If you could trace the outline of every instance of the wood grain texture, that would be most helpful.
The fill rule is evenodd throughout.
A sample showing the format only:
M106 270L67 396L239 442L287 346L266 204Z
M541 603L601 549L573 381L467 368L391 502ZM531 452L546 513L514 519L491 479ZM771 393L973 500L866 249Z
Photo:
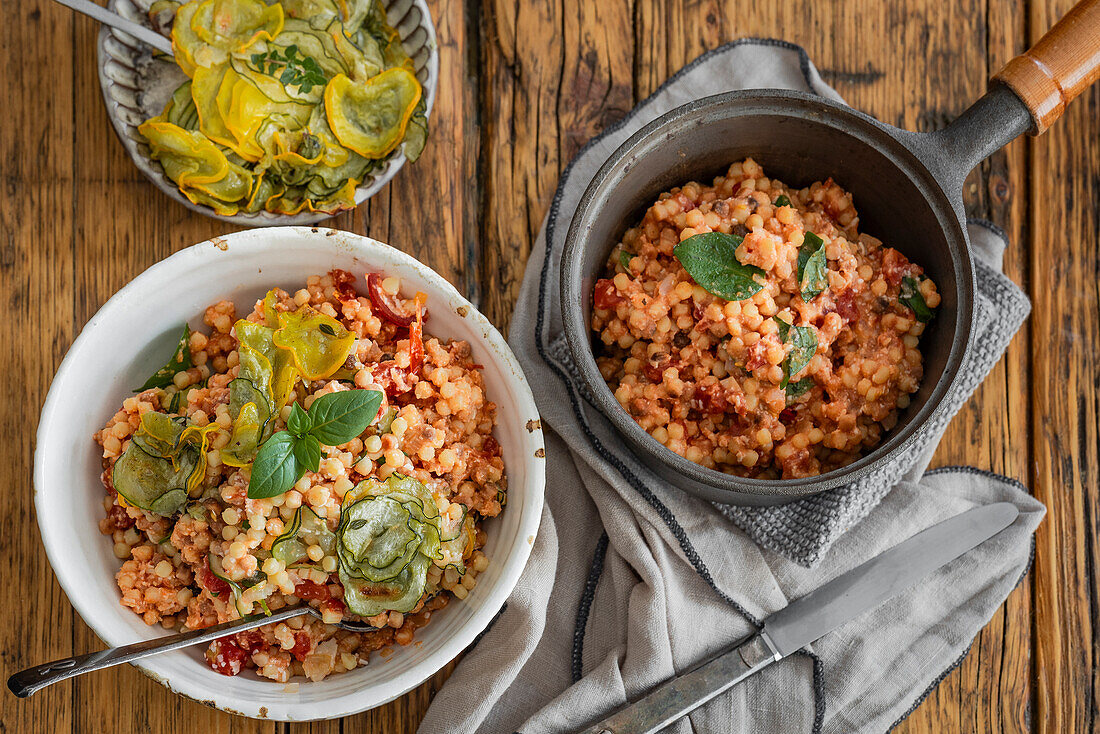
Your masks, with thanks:
M699 53L745 35L782 38L804 46L825 77L847 101L886 122L917 130L939 129L981 94L989 76L1042 35L1073 4L1067 0L907 0L898 3L834 0L804 3L703 0L433 0L441 54L440 86L425 155L362 208L335 218L334 226L378 237L412 253L455 282L499 327L507 327L524 268L563 167L582 145ZM978 392L950 427L934 464L971 464L1026 481L1051 512L1037 534L1035 570L992 619L959 666L899 728L898 732L1082 732L1097 728L1098 679L1096 630L1100 460L1100 292L1097 285L1100 196L1100 94L1092 88L1043 137L1015 142L972 173L964 190L967 212L1003 227L1013 244L1005 254L1005 270L1033 298L1033 316ZM0 286L7 295L9 318L0 321L0 345L11 375L0 390L0 515L10 523L0 537L0 570L19 590L0 601L12 624L0 628L0 655L6 671L101 645L70 607L47 565L34 524L30 482L33 428L55 366L82 326L111 294L146 267L182 247L234 228L188 211L159 194L131 165L103 113L94 61L95 24L47 0L13 0L0 31L0 55L12 92L0 138ZM335 734L342 732L412 733L453 664L412 693L374 711L340 721L295 726L245 720L181 699L128 666L58 685L26 701L0 698L0 732L208 732L220 734ZM49 70L49 93L43 93L42 70Z
M1031 322L1032 348L1033 492L1048 506L1048 518L1038 530L1036 542L1034 632L1036 695L1034 726L1042 734L1092 730L1097 726L1097 591L1098 461L1098 390L1100 386L1100 299L1097 286L1098 258L1097 211L1100 207L1100 145L1096 126L1100 115L1100 96L1095 86L1068 108L1064 117L1043 136L1028 141L1031 158L1029 197L1032 204L1028 246L1036 307ZM1029 7L1029 30L1036 38L1071 6L1065 0Z

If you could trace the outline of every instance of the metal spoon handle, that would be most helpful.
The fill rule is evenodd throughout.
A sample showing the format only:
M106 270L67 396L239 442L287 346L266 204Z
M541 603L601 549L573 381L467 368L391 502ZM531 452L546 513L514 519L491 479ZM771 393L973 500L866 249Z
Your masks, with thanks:
M95 19L106 25L113 27L130 35L150 46L169 55L173 55L172 45L170 40L152 30L108 10L88 0L54 0L61 4Z
M49 685L75 676L188 646L209 642L229 634L244 631L267 624L281 622L310 612L311 607L304 605L276 611L270 615L258 614L198 630L177 634L63 659L26 669L11 676L8 680L8 687L16 696L24 698Z

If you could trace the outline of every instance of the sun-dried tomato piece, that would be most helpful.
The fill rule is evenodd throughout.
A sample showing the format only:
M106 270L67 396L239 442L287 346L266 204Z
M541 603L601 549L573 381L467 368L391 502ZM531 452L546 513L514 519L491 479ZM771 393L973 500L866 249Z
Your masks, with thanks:
M626 300L617 290L613 282L609 279L601 279L596 282L593 295L595 308L601 310L608 310L613 309L618 305Z
M317 600L322 601L327 600L330 596L327 586L309 581L299 581L294 590L294 596L306 600Z
M206 659L213 670L225 676L234 676L240 673L249 658L249 653L228 638L220 638L211 643L205 654Z
M393 324L403 327L408 327L413 322L415 315L406 312L394 296L387 293L382 286L383 276L378 273L369 273L367 279L368 295L374 309L380 317Z

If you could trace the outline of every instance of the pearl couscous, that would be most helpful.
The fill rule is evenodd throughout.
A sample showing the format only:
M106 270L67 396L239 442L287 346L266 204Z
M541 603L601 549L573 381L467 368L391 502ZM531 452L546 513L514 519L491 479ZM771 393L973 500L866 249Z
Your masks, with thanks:
M311 278L295 293L274 289L239 321L232 302L214 303L204 314L205 331L186 332L174 360L122 406L94 438L102 448L105 518L99 522L121 564L117 577L122 603L148 623L171 629L198 629L263 611L305 603L320 609L324 622L307 616L221 638L205 654L213 669L230 676L252 668L258 675L283 682L298 674L314 680L366 664L372 650L411 643L415 631L452 598L465 599L488 564L482 520L500 514L507 496L501 448L492 435L496 412L467 342L440 339L421 332L428 305L422 294L403 299L399 279L368 273L366 295L357 294L351 273L334 271ZM320 455L300 460L286 487L264 483L251 470L271 458L265 447L282 439L318 445ZM342 392L365 400L366 428L338 438L315 417L315 406L332 405ZM353 541L343 517L355 516L384 530L383 534ZM376 547L391 533L409 533L401 559ZM359 634L332 626L343 620L367 622L378 630ZM174 436L175 447L158 433L161 429ZM312 331L292 330L308 322Z
M934 282L898 251L859 231L851 195L830 180L796 190L768 177L755 161L736 162L709 186L691 182L662 195L612 251L605 276L595 284L591 327L597 334L597 364L619 403L654 439L693 462L734 475L771 479L813 476L844 466L878 443L908 405L922 378L921 335L940 300Z

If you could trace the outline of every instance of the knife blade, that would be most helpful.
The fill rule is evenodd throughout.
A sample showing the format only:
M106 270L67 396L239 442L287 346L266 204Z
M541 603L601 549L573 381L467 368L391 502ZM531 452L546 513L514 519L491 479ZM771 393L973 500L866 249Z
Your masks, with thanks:
M1018 517L1018 509L1012 503L996 503L972 509L927 528L793 602L765 619L760 630L746 641L662 684L642 698L578 734L652 734L697 708L734 685L876 607L915 584L934 570L956 559L1008 527Z

